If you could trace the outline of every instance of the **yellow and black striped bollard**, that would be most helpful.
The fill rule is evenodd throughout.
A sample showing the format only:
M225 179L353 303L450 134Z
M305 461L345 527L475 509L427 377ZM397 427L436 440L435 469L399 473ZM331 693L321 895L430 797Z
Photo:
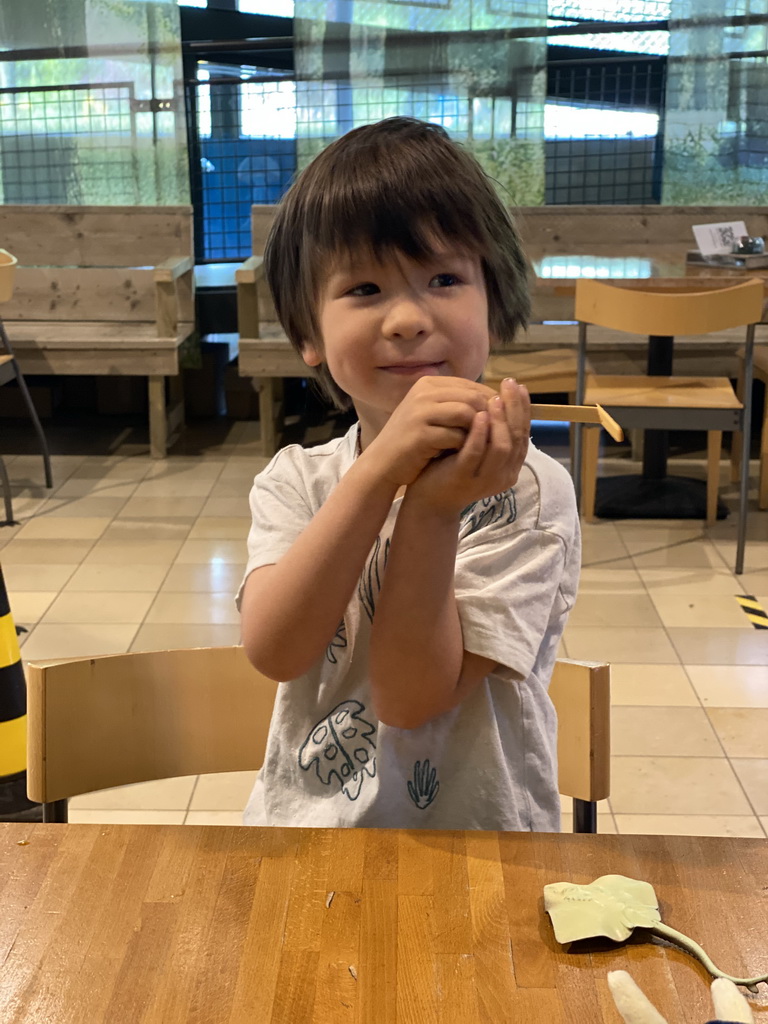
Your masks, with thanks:
M0 821L42 821L41 805L29 801L26 794L26 688L15 626L11 614L6 587L0 566Z

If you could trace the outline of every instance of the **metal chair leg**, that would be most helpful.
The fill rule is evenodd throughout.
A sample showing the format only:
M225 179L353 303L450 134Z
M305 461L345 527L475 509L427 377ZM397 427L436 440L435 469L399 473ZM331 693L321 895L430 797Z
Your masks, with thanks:
M744 383L742 425L742 444L739 512L735 574L743 574L748 509L749 461L751 442L751 420L753 377L753 355L755 326L750 324L747 329L744 359Z
M593 801L585 801L577 798L573 798L573 833L597 834L597 804Z
M68 802L66 798L62 800L54 801L42 804L42 815L44 823L68 823Z
M27 407L40 443L44 463L44 467L46 487L53 488L53 481L49 449L45 435L24 378L16 359L1 318L0 319L0 338L6 350L13 358L12 363L20 391Z
M6 518L2 525L16 525L13 516L12 499L10 483L4 461L0 455L0 483L2 483Z

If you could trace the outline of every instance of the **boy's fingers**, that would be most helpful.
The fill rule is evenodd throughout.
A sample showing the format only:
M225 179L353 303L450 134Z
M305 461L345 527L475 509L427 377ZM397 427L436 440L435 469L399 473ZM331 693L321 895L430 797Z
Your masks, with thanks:
M531 406L529 393L526 387L511 379L504 379L501 391L506 413L507 422L510 432L514 436L523 434L527 437L530 431L530 410Z
M476 413L471 427L464 443L457 456L457 465L463 469L474 474L482 462L487 447L490 417L488 411L484 410Z

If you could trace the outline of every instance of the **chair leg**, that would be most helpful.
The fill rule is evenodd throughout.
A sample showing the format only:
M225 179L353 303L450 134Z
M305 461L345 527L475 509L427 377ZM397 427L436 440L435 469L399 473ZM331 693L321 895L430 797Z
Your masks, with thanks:
M6 467L1 455L0 458L0 483L2 484L5 510L5 522L0 525L6 525L10 526L15 525L13 514L11 489Z
M583 430L582 506L582 516L585 522L595 522L595 508L601 429L597 427L590 427Z
M732 435L731 446L731 457L730 461L731 469L731 483L739 482L741 470L742 432L738 431L734 431ZM743 359L739 359L739 370L735 390L737 398L743 405L744 397L744 366Z
M766 410L765 408L761 437L761 442L759 468L759 476L758 507L762 510L768 509L768 384L766 384L765 393Z
M0 317L0 339L5 349L13 358L12 364L20 392L26 405L40 444L44 465L45 482L47 488L53 488L53 481L50 454L46 438L36 410L33 403L23 375L21 371L6 332L2 319Z
M717 513L717 504L719 484L720 460L722 445L722 431L707 431L707 474L706 497L706 523L710 525L716 523Z
M593 801L585 801L577 798L573 798L573 833L597 834L597 804Z
M165 377L161 375L149 375L148 380L150 454L153 459L165 459L167 452L168 429L165 394Z
M68 803L67 799L60 800L42 804L42 814L44 823L68 823Z

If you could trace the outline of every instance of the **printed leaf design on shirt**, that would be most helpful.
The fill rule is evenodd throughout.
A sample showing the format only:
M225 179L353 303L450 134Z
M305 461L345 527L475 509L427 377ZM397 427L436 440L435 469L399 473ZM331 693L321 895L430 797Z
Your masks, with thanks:
M348 700L337 705L327 716L314 726L299 750L299 766L307 772L314 765L317 776L324 785L331 786L334 776L337 784L351 802L358 798L366 775L373 779L376 775L375 742L373 738L377 727L360 716L366 709L358 700Z
M345 649L347 646L346 622L342 619L334 637L328 646L326 653L327 660L333 664L337 664L338 660L334 649Z
M516 520L517 514L515 494L512 488L505 492L486 497L466 507L462 512L460 518L461 522L460 533L461 538L469 536L484 526L502 521L507 525L512 523Z
M383 565L379 567L379 559L382 552L382 545L381 536L377 536L373 550L365 567L358 586L358 595L369 619L373 619L376 601L381 588L381 579L388 560L391 543L389 537L383 546Z
M408 781L408 791L412 800L418 808L424 809L430 805L437 795L440 785L436 778L437 773L435 768L430 768L430 762L427 758L424 762L416 761L414 765L413 776L413 781Z

